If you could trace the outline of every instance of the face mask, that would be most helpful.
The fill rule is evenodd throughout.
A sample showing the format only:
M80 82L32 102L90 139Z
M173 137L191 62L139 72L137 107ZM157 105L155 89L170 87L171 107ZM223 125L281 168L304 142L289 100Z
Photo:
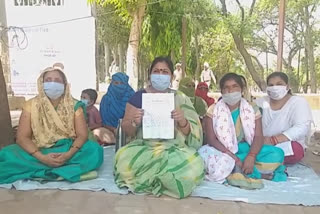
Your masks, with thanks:
M170 77L172 76L168 75L154 74L152 74L151 77L151 83L153 87L154 88L159 91L163 91L167 89L168 87L169 89L170 83Z
M55 82L44 82L43 85L45 94L49 97L49 98L54 100L58 98L64 93L64 88L65 90L64 84Z
M222 96L222 100L227 104L231 106L235 105L236 104L240 101L242 96L241 93L242 92L234 92L230 93L224 94Z
M288 92L287 86L277 85L279 86L271 86L267 87L267 93L271 99L276 100L281 100Z
M85 106L88 106L89 102L89 100L85 99L81 99L81 102L85 104Z

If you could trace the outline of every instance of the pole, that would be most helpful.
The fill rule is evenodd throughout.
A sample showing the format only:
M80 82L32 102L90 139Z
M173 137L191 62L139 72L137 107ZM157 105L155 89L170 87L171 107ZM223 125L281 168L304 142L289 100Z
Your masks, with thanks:
M279 21L278 38L278 47L277 64L277 71L282 71L282 67L283 49L284 34L285 18L285 0L280 0L279 13Z
M95 20L95 25L94 29L95 33L95 59L96 77L96 90L99 91L99 84L100 80L99 76L100 72L100 63L99 47L98 36L98 32L97 27L98 29L97 16L97 8L96 3L93 3L91 6L91 13Z
M187 59L186 61L187 55L187 46L186 48L187 44L187 20L185 16L186 15L183 15L182 20L182 74L184 78L186 75L186 67Z
M0 110L1 108L0 115L0 137L1 135L0 144L0 149L5 146L14 143L14 137L13 132L9 107L7 93L5 79L3 73L3 69L1 59L0 57Z

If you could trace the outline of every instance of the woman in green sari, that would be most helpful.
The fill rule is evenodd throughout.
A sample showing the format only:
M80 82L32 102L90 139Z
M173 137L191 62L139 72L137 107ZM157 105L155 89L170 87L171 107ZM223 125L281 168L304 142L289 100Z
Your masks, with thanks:
M275 181L284 181L288 178L285 172L285 166L282 164L284 160L284 154L281 149L268 145L263 145L263 139L261 119L261 114L258 107L249 103L246 99L242 98L243 86L243 82L238 74L229 73L221 78L220 83L222 98L219 102L209 107L206 119L206 135L208 145L203 146L199 151L205 163L206 173L206 179L214 182L223 183L226 179L230 185L251 189L263 188L263 184L260 178L269 179Z
M189 98L179 91L174 91L169 89L170 84L173 72L173 65L170 59L166 57L158 57L153 62L150 69L150 76L151 84L146 88L135 93L126 106L125 115L122 123L122 127L126 135L135 138L129 144L123 147L116 153L114 169L116 184L120 187L127 187L132 191L138 193L151 193L157 196L163 195L163 194L178 198L183 198L189 195L196 186L203 180L204 174L203 162L196 150L202 145L202 130L199 118ZM174 93L175 107L171 114L176 123L175 128L175 138L170 140L158 139L154 140L150 139L143 139L142 134L142 119L144 112L142 108L142 93L151 93L157 96L157 93Z
M189 77L182 78L179 84L179 90L189 97L194 107L200 118L202 118L205 116L208 107L206 103L201 97L195 96L195 84L193 80Z
M38 95L25 103L20 119L17 135L17 144L10 145L0 150L0 183L11 183L18 180L28 179L45 180L66 180L72 182L93 178L97 175L94 170L98 168L103 162L103 150L98 143L87 140L88 136L88 132L84 114L84 103L76 101L72 98L66 78L61 67L48 67L40 76L38 80Z

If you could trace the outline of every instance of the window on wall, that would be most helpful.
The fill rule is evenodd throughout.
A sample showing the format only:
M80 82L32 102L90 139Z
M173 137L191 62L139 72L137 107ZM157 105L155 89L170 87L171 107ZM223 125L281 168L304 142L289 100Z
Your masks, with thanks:
M63 6L64 4L64 0L13 0L15 6Z

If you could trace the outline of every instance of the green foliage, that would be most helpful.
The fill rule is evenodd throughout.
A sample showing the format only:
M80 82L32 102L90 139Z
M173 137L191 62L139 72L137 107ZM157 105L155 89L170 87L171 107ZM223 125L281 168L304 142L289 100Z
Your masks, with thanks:
M97 7L98 23L98 31L99 39L110 44L111 47L116 47L117 44L122 43L127 43L128 37L129 37L130 25L130 20L127 19L122 17L118 14L117 13L114 5L106 5L103 7L99 6Z
M202 66L205 61L209 62L218 79L227 72L234 72L242 74L247 77L249 83L253 84L243 59L236 47L232 34L239 36L243 39L246 50L252 55L261 60L260 55L264 56L266 52L272 57L277 56L277 37L279 0L257 0L253 8L242 5L244 14L233 0L233 5L239 8L235 13L229 11L227 15L223 15L222 9L219 4L215 5L213 0L172 0L168 1L148 0L144 19L139 47L139 61L143 64L142 69L146 69L154 57L161 55L172 55L176 62L181 61L182 29L182 16L187 18L187 71L188 76L195 76L198 58ZM301 67L298 74L297 61L297 52L300 51L303 59L305 43L304 38L305 27L302 21L304 17L304 10L307 6L311 13L310 22L312 29L314 48L318 47L320 43L320 29L315 27L319 24L318 16L315 16L320 0L286 0L286 18L284 67L283 71L289 74L291 83L297 92L302 85L307 84L306 73L308 72L305 63L301 63ZM143 4L144 0L88 0L89 2L98 4L98 25L99 39L108 42L111 46L120 43L127 43L132 19L132 11ZM275 64L269 64L269 71L264 67L261 71L261 65L265 67L264 63L257 63L253 60L254 65L260 76L265 76L275 68ZM316 71L320 69L320 56L315 52L316 62ZM196 56L195 37L198 37L199 51L199 56ZM242 0L238 1L243 4Z

